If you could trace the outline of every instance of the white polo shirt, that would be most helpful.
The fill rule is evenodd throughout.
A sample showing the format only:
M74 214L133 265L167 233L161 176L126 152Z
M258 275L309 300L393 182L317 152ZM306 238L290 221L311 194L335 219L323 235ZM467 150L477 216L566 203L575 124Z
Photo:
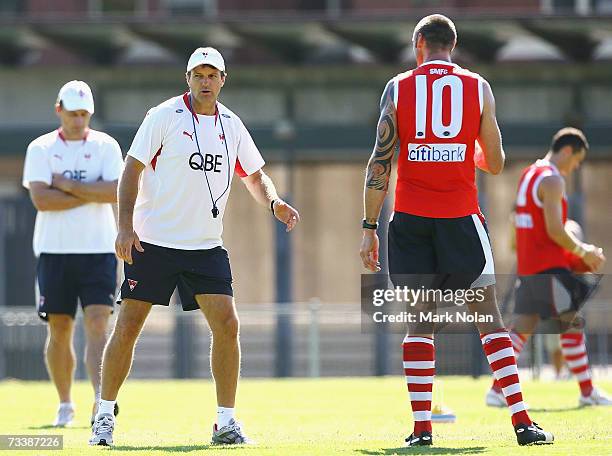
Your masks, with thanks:
M39 181L51 185L53 172L62 174L66 177L83 182L108 181L118 180L124 165L120 147L116 140L105 133L90 129L84 140L65 140L59 130L48 133L32 141L28 147L24 164L23 185L29 189L31 182ZM88 203L71 209L54 211L38 211L36 219L33 242L34 251L37 257L42 253L113 253L116 236L116 227L111 203Z
M210 249L222 245L222 219L229 194L234 171L243 177L258 171L265 163L245 126L237 115L221 104L217 102L217 114L210 116L196 114L190 109L189 94L170 99L149 111L137 133L128 154L145 165L134 210L134 229L141 240L159 246L187 250ZM211 194L219 211L218 217L213 218Z

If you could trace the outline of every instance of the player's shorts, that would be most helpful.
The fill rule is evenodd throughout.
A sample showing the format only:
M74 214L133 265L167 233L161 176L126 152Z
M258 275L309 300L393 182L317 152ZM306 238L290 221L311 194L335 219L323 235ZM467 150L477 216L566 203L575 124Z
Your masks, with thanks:
M143 252L132 249L132 265L124 262L124 278L117 301L119 303L124 299L132 299L167 306L174 291L177 287L184 311L200 309L194 297L199 294L219 294L233 296L231 268L227 251L221 246L210 249L200 250L185 250L168 248L142 242Z
M388 240L388 253L389 271L393 285L398 286L424 284L420 278L415 282L410 278L417 275L426 275L432 280L425 286L429 288L456 290L483 287L495 284L493 257L485 221L482 216L475 214L458 218L428 218L395 211L389 225Z
M594 281L588 281L587 276L575 275L570 270L563 268L552 268L534 275L520 276L517 280L514 314L520 314L531 315L536 314L545 319L556 317L566 312L579 310L597 288L599 276L591 275Z
M94 303L113 307L116 288L116 277L117 261L114 253L84 254L56 254L42 253L38 259L37 268L38 302L38 314L42 320L48 321L48 314L66 314L74 318L76 314L79 300L83 308Z

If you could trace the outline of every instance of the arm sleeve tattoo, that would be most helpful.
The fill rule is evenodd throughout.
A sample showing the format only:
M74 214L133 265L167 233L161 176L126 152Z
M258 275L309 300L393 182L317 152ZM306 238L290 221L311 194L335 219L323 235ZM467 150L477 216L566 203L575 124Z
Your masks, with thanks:
M380 106L380 115L377 126L376 140L373 152L368 163L366 174L366 187L376 190L381 190L386 191L388 188L392 162L395 151L398 138L397 121L396 110L394 102L395 85L393 79L387 85L382 96Z

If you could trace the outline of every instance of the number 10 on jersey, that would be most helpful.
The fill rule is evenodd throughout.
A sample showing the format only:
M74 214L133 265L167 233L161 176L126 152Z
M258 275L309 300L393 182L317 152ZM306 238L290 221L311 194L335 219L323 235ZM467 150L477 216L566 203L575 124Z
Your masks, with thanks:
M431 119L429 119L432 132L437 138L448 139L456 137L461 131L463 119L463 82L458 76L452 75L448 75L437 79L431 84ZM415 117L415 135L417 139L425 139L427 130L427 114L428 100L427 79L427 75L416 75L415 80L416 94L415 98L416 102ZM443 122L443 92L447 86L450 91L450 118L447 126Z

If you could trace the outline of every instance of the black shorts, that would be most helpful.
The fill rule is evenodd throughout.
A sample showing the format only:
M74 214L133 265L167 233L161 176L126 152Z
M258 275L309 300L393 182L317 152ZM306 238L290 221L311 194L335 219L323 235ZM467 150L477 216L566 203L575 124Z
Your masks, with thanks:
M78 300L83 308L89 305L96 304L108 305L113 308L116 289L116 277L117 261L114 253L88 254L54 254L42 253L38 259L37 268L37 280L39 296L38 301L38 314L42 320L48 321L48 314L66 314L74 318L77 312Z
M416 286L415 280L423 286L423 279L416 279L417 275L427 277L427 287L446 289L467 289L487 286L495 284L493 257L485 221L482 217L476 214L458 218L428 218L395 211L389 225L388 242L388 251L389 273L395 286L403 285Z
M139 252L133 247L132 252L133 265L124 263L124 278L117 301L119 304L123 298L150 302L155 305L168 305L172 294L177 287L184 311L199 309L194 295L203 294L220 294L233 296L231 268L227 251L223 247L201 250L185 250L168 248L142 242L144 252Z
M564 268L552 268L534 275L520 276L517 280L514 314L531 315L536 314L545 319L554 318L566 312L578 311L592 295L597 288L600 277L592 274L586 275L577 275Z

